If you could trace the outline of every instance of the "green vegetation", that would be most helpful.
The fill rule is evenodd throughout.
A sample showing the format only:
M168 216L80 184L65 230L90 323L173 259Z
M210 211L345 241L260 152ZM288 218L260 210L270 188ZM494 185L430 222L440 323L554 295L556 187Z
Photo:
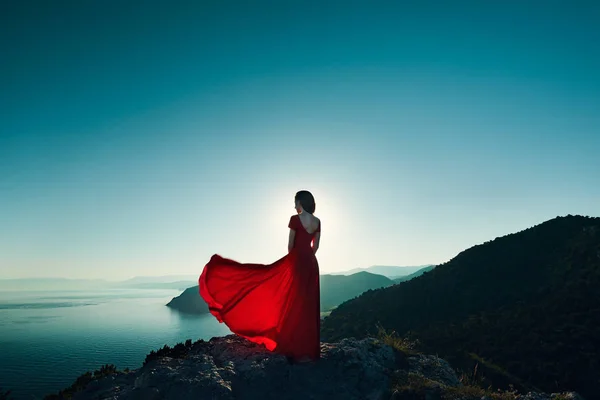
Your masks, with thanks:
M74 383L69 387L58 392L59 393L45 396L44 400L56 400L71 399L73 395L82 390L91 382L95 380L98 380L104 377L119 373L116 367L112 364L106 364L99 369L93 372L87 372L78 377Z
M496 391L488 390L475 386L461 386L463 387L449 388L445 389L441 396L443 400L463 400L468 399L479 400L484 396L485 396L493 400L516 400L520 396L518 392L512 389L506 390L498 390Z
M455 388L451 387L443 387L438 383L420 375L408 372L402 368L392 374L392 386L391 391L402 398L425 399L431 394L445 400L474 399L480 400L484 395L494 400L514 400L518 393L511 384L509 391L493 390L491 382L482 375L479 369L479 364L475 364L472 372L459 371L459 379L463 386ZM382 342L390 346L405 356L420 354L419 348L420 344L418 340L407 336L402 337L393 331L387 331L382 325L377 325L377 338Z
M377 339L386 344L406 355L418 354L419 341L411 338L407 336L403 337L399 336L395 331L388 331L382 326L379 323L377 326Z
M484 381L472 374L463 374L460 378L462 386L456 387L447 387L440 384L421 375L408 372L404 370L397 370L392 377L392 387L391 392L400 398L420 399L433 398L440 398L444 400L465 400L469 399L478 400L485 396L493 400L515 400L519 394L512 386L509 390L494 390L490 387L486 387L482 386ZM477 368L475 368L475 375L477 372Z
M575 390L586 398L600 392L600 347L596 346L600 333L600 218L568 216L556 218L518 233L508 235L463 251L450 261L410 281L382 289L368 291L358 298L339 305L321 324L325 340L335 340L345 337L363 337L377 333L378 323L403 335L410 333L423 342L422 351L442 356L454 366L470 371L476 365L494 385L506 389L512 384L520 390L540 390L548 392Z
M163 357L180 358L185 358L190 350L193 346L191 339L187 339L185 343L178 343L172 348L165 344L164 347L156 351L153 350L147 355L143 364L144 365L152 361ZM198 341L202 343L202 340Z
M392 393L397 397L415 399L424 399L428 397L428 394L436 394L439 396L431 396L440 398L441 396L442 389L438 383L430 380L420 375L407 372L403 370L397 370L392 377Z
M113 364L101 366L101 368L93 372L87 372L78 377L72 385L66 389L62 390L57 394L53 394L45 396L44 400L58 400L71 399L74 394L83 390L91 382L110 375L130 372L129 368L125 368L123 371L119 371ZM185 343L178 343L172 348L167 345L156 351L152 351L147 355L143 364L144 365L151 361L161 357L184 358L193 346L191 339L187 339ZM7 400L8 398L3 398L0 390L0 400ZM204 342L200 340L195 343Z
M395 284L392 280L384 276L366 272L360 272L350 275L320 275L320 299L322 311L329 311L345 301L354 298L364 292L371 289L376 289L385 287Z

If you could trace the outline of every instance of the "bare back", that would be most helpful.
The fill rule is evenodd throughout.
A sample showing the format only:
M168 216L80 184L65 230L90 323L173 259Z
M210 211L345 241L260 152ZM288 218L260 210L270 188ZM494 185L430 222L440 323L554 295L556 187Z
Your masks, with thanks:
M304 213L299 214L299 218L302 224L306 231L310 234L314 233L319 227L320 223L319 219L313 215L307 212L302 212Z

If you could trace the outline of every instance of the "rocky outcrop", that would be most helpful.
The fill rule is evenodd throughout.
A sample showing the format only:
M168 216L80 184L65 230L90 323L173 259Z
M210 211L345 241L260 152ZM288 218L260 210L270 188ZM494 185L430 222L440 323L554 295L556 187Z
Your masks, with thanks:
M182 293L178 296L174 297L170 302L166 304L169 307L183 313L192 314L205 314L209 313L208 305L202 298L199 293L199 289L197 285L192 287L188 288Z
M73 400L107 399L122 400L195 399L243 400L258 399L264 400L273 399L321 399L368 400L416 398L442 399L447 390L452 390L453 398L475 398L460 395L462 385L454 371L447 362L434 356L404 354L374 339L344 339L336 343L322 343L322 359L317 362L302 364L290 364L284 356L269 352L265 348L233 335L184 345L150 354L141 368L130 372L118 372L89 383L85 389L73 396ZM418 393L413 390L415 386L402 386L404 381L428 382L428 390ZM512 397L516 400L533 399L537 400L556 399L550 395L530 394L529 397ZM580 399L574 394L565 394L570 399Z

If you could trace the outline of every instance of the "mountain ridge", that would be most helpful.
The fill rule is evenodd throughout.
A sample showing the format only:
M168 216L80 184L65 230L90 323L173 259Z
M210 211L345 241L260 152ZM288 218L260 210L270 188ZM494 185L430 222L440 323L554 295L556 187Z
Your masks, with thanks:
M190 275L166 275L164 276L148 276L144 277L140 276L118 281L102 279L69 278L61 277L16 278L0 279L0 290L70 290L85 289L87 290L96 288L101 289L124 289L128 288L135 289L183 289L197 281L197 277Z
M349 275L354 274L360 272L368 272L379 275L382 275L392 279L411 274L416 272L423 268L432 266L434 264L424 264L426 265L414 266L397 266L375 265L367 267L361 268L355 268L345 271L331 273L328 275Z
M600 391L600 382L596 383L594 376L600 376L599 354L593 338L600 337L600 309L600 295L595 288L600 287L600 218L569 215L555 218L529 228L479 244L463 251L446 263L438 265L432 271L401 284L370 291L340 305L323 321L323 338L329 340L344 337L363 337L372 333L378 323L401 334L411 334L423 341L426 351L435 351L452 362L459 361L473 368L473 358L488 359L512 376L520 377L545 390L550 387L569 388L580 391L584 397Z
M391 278L395 283L399 283L407 281L417 277L434 269L436 267L433 265L429 266L426 266L411 274L404 276L395 277Z

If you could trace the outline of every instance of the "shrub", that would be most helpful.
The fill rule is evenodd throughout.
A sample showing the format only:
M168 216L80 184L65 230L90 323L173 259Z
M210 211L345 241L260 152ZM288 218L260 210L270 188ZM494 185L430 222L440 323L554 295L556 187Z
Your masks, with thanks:
M419 352L417 350L420 343L417 339L413 339L408 336L401 337L394 331L389 331L384 328L381 324L377 324L377 339L385 344L390 346L395 349L404 353L411 354L415 354Z
M115 365L111 364L107 364L92 372L88 371L78 377L71 386L54 394L48 395L44 397L44 400L56 400L71 399L74 394L83 390L91 381L98 380L104 377L119 373Z

